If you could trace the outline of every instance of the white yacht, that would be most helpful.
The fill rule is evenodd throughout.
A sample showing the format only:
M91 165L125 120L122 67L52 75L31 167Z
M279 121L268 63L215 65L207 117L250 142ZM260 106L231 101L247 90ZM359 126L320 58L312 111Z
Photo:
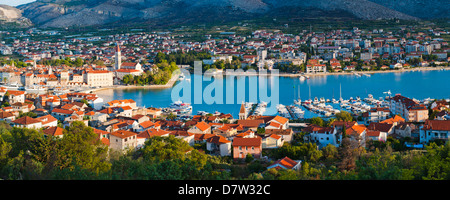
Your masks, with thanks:
M209 113L205 111L204 111L199 111L198 110L197 115L205 115Z
M179 100L171 104L170 108L175 109L177 112L182 114L187 113L192 111L192 106L188 103L183 102Z
M289 118L290 116L288 111L285 105L279 104L276 106L279 114L283 117Z
M296 106L291 107L293 108L293 111L296 117L299 118L303 118L305 111L304 111L300 108Z
M339 101L333 98L332 101L333 104L338 104L339 102Z
M325 103L326 102L324 98L322 96L320 99L320 103Z
M314 104L318 104L319 102L319 101L317 97L315 97L313 103Z

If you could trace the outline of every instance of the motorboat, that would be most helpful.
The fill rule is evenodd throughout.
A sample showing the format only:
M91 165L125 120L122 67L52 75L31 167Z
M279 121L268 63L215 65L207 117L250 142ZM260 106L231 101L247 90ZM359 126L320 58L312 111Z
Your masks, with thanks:
M179 80L184 80L185 78L184 74L182 72L179 77Z
M177 112L181 113L185 114L183 113L187 113L191 111L192 111L192 106L188 103L183 102L179 100L174 102L173 102L170 107L171 108L175 109Z
M279 114L283 117L289 118L290 117L289 112L286 107L285 105L280 104L279 103L276 107L278 111Z
M205 111L204 111L199 111L198 110L197 115L205 115L209 113Z
M303 118L305 111L304 112L301 108L294 106L293 107L293 111L296 117L299 118Z
M317 97L315 97L313 103L314 104L318 104L319 102L319 101Z
M337 100L333 98L332 101L333 104L338 104L340 102L338 101Z

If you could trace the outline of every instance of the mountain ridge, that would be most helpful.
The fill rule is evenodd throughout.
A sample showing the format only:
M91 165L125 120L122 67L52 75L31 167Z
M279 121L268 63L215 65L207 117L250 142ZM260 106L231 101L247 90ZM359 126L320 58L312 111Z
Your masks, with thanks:
M329 12L341 12L345 16L352 16L356 19L372 20L377 19L391 19L420 20L423 15L418 8L409 14L403 9L397 9L394 4L384 0L318 0L314 1L300 0L285 1L279 0L39 0L31 3L18 6L24 16L40 27L62 27L81 26L104 25L114 23L131 23L135 22L154 23L179 23L213 21L221 22L235 20L250 19L265 16L271 16L276 17L284 14L284 9L289 9L294 14L301 16L321 17ZM435 4L434 11L438 17L446 12L439 9L447 9L447 5L440 7ZM412 6L421 4L427 0L407 0ZM425 9L432 9L430 5Z

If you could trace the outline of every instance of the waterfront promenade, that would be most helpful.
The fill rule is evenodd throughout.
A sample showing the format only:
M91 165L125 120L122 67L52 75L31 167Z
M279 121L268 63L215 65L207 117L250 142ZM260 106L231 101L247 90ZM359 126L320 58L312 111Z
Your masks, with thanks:
M164 89L173 87L173 86L176 82L178 79L180 75L180 73L174 73L171 78L166 84L162 85L117 85L106 87L97 88L93 89L89 89L82 91L86 93L92 92L94 93L98 91L112 89Z
M357 73L361 74L364 73L368 74L383 73L399 73L403 72L420 71L424 71L445 70L450 70L450 67L415 67L413 68L404 69L386 70L378 70L364 71L338 72L315 73L283 73L274 74L267 71L267 75L273 76L292 77L298 77L304 75L311 76L319 76L340 75L354 75L352 74ZM234 73L232 72L224 72L223 75L244 76L261 75L257 72L246 72L244 71L243 73L239 72Z

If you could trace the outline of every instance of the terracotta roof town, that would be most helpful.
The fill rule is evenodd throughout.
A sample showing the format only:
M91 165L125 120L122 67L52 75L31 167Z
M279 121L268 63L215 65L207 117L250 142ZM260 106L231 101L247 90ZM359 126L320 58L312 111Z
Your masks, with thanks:
M186 35L178 32L164 34L143 32L117 35L100 35L98 42L64 37L60 39L39 44L31 38L18 37L17 41L10 44L0 44L0 53L8 53L6 47L10 48L11 54L24 59L26 66L17 67L8 63L0 67L1 81L10 84L15 83L26 89L15 89L11 87L0 87L0 97L9 96L0 110L0 119L16 127L35 128L47 136L64 137L63 129L75 121L79 121L91 127L102 143L114 149L141 148L150 137L178 137L193 146L206 143L208 153L241 159L250 154L261 157L263 149L279 148L296 139L300 132L304 141L316 143L319 149L330 144L339 147L345 132L346 136L364 143L368 140L379 140L384 141L395 134L415 138L425 143L437 138L444 138L450 130L447 100L437 100L431 105L397 94L385 100L387 104L375 105L362 114L354 114L355 121L334 121L330 124L316 125L304 119L305 123L296 123L286 115L272 115L254 114L243 102L238 110L227 110L220 113L177 115L172 119L167 108L143 107L137 99L119 99L105 100L95 93L95 89L112 88L120 85L126 87L121 81L128 75L147 75L161 70L154 61L157 54L168 54L180 52L202 52L209 56L201 62L230 61L239 59L243 68L248 66L265 67L272 69L278 65L306 66L304 70L294 73L328 73L332 71L343 71L364 70L419 67L409 61L416 58L437 57L434 61L430 60L419 63L421 65L441 63L448 64L448 42L433 34L441 33L433 28L420 34L408 26L399 31L385 32L378 29L361 31L356 27L351 30L338 30L322 32L311 32L306 30L295 34L286 34L281 31L261 30L254 30L248 35L222 34L199 41L186 41ZM99 60L98 64L84 64L80 66L62 64L57 66L45 65L54 60ZM292 168L302 162L294 161L286 156L274 162L273 167L282 168ZM373 113L384 113L375 120L365 120L363 124L358 117L368 119ZM303 52L305 45L317 49L312 56L310 52ZM432 113L428 113L429 109L436 112L435 119L430 119ZM45 90L45 94L29 92L34 90ZM147 44L136 47L130 44ZM4 33L14 34L7 29ZM239 114L237 119L232 114Z

